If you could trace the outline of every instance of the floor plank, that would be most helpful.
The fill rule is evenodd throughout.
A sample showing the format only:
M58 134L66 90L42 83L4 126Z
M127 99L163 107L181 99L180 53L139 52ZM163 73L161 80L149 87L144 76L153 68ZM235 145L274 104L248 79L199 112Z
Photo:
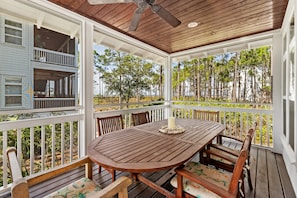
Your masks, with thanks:
M268 163L275 161L275 156L272 152L268 151L266 152L267 156L267 172L269 184L269 192L270 198L276 198L283 197L282 187L281 185L280 178L278 172L277 164L275 163Z
M255 197L266 197L268 198L269 196L268 186L267 167L266 154L265 150L261 149L263 150L258 149L258 159L263 159L261 160L257 160L256 182L256 186ZM262 190L259 190L260 189Z
M245 179L245 194L246 198L254 198L255 194L256 183L256 179L257 159L258 151L257 149L252 147L250 152L250 165L251 179L253 187L253 190L250 190L248 184L248 183Z
M284 161L281 155L276 155L276 163L277 163L280 176L280 180L282 184L284 196L286 198L296 197L296 196L291 183L289 178L288 173L286 169Z

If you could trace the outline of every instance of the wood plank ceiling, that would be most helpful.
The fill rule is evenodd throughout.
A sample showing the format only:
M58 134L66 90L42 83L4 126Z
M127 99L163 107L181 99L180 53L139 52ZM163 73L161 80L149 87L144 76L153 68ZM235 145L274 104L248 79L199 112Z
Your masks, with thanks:
M130 22L137 5L133 3L123 3L111 4L91 5L85 0L48 0L54 3L94 20L98 22L153 46L168 53L178 52L184 50L250 35L256 34L281 28L288 0L158 0L154 3L159 4L179 19L183 23L174 29L156 14L151 11L148 7L143 14L138 27L137 31L128 31ZM188 28L189 22L196 22L200 25L194 28Z

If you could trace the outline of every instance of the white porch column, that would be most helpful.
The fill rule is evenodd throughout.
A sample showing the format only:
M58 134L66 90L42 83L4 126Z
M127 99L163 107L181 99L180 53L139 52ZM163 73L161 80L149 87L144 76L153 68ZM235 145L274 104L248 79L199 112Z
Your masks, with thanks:
M82 22L81 45L81 52L80 56L81 60L80 75L81 79L80 80L80 103L83 107L82 112L84 115L84 119L80 126L79 143L80 152L80 156L86 155L87 151L87 145L91 142L93 134L95 129L94 125L93 112L93 33L94 29L92 23L85 21Z
M78 77L78 73L76 70L75 75L75 80L71 79L71 83L73 83L74 87L72 87L71 91L71 95L69 96L73 96L74 93L75 97L75 104L78 104L79 99L79 95L77 94L80 94L75 91L72 90L78 90L78 84L79 86ZM77 38L75 38L75 55L76 59L75 60L75 65L78 66L78 59L77 57L79 57L78 46L79 39ZM81 71L81 68L80 69Z
M281 137L283 130L283 120L279 119L283 113L282 112L282 98L281 85L282 63L282 38L281 33L277 33L273 35L272 50L272 64L273 86L273 91L272 89L273 95L273 127L273 152L280 153L282 153L283 148L282 147Z
M165 105L170 105L170 108L167 108L165 112L165 118L167 118L172 115L171 105L172 95L172 68L171 66L172 60L170 56L167 56L167 57L164 70L165 81L164 82L164 95Z

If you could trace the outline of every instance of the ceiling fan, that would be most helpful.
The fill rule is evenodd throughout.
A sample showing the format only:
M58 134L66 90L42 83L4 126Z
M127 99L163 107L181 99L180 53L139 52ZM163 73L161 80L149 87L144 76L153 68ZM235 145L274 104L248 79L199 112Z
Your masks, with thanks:
M181 21L180 21L174 16L164 8L158 4L155 4L155 0L88 0L88 2L92 5L103 4L122 3L129 3L133 2L138 6L133 15L129 29L129 31L136 31L137 28L142 15L145 9L149 6L154 13L155 13L164 20L171 25L171 26L176 27L181 24Z

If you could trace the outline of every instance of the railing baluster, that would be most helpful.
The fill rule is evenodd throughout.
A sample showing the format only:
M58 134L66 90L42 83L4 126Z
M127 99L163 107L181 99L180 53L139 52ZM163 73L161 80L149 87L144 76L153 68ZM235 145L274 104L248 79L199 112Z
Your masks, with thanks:
M263 123L262 114L259 114L260 120L260 129L259 127L260 131L260 137L263 137L263 130L262 125ZM260 138L260 145L263 146L263 138Z
M252 124L256 122L255 116L257 115L255 114L253 114L252 117ZM255 132L255 134L254 137L255 135L254 142L255 143L257 144L257 139L256 141L257 137L257 135ZM249 126L249 128L252 127L254 126ZM261 136L260 137L261 139Z
M270 147L271 146L270 141L270 133L272 130L272 125L270 124L273 124L269 121L273 119L271 117L273 116L267 115L266 114L267 119L266 117L267 122L267 126L268 130L267 128L267 133L268 137L267 135L268 141L268 147Z
M8 162L7 159L6 152L8 140L7 136L8 137L7 133L9 133L5 130L4 132L3 130L3 148L2 152L3 162L3 186L6 187L7 185L8 172L6 171L8 170L7 163Z
M51 163L51 167L54 168L55 166L55 124L51 124L52 130L52 151L51 156L52 158Z
M34 127L30 127L30 175L33 174L34 166Z
M231 124L232 126L231 116L231 112L229 111L228 113L229 115L228 119L229 129L228 135L232 135L232 131Z
M60 150L61 154L61 164L64 164L65 160L64 158L65 154L65 128L64 123L61 123L61 152Z
M226 111L225 111L223 112L224 116L223 119L224 117L223 123L226 127ZM226 128L223 133L226 135Z
M70 150L69 148L70 152L70 157L69 155L70 159L70 162L72 162L73 156L73 122L72 121L68 122L70 123Z
M45 169L45 127L43 124L41 127L41 170L44 171Z
M243 135L244 128L243 123L243 112L240 112L240 136L242 139Z
M21 133L21 129L17 129L17 156L20 163L21 163L22 155L22 143L21 139L22 141L21 137L22 137Z

